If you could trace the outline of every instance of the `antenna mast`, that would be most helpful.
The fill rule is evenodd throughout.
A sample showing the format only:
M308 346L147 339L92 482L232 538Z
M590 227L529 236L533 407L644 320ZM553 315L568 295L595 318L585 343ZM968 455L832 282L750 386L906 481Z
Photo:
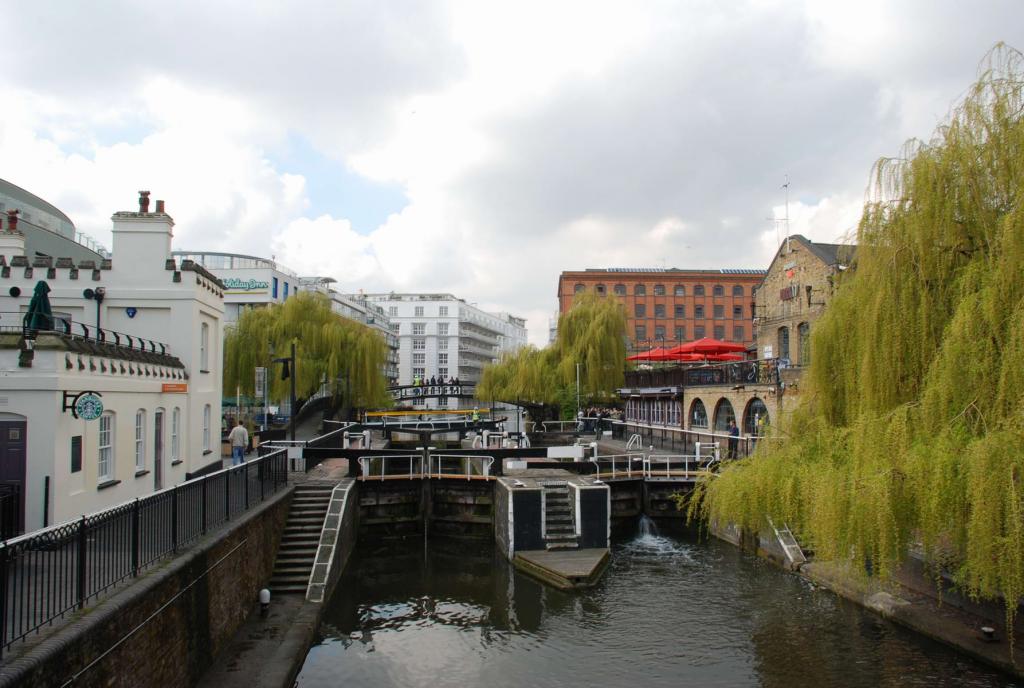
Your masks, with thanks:
M786 234L786 246L787 252L789 251L790 237L789 210L789 189L790 183L788 175L787 173L785 176L785 182L782 186L785 190L785 216L784 218Z

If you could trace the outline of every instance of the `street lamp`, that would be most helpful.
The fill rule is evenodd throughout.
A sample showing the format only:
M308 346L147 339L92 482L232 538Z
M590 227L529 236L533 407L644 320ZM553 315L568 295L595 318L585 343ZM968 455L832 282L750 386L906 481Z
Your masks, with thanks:
M296 393L295 389L296 365L296 347L294 339L290 345L290 357L276 358L272 359L272 363L281 363L283 366L281 380L290 379L290 411L289 415L290 435L290 441L295 442L295 410ZM270 354L273 355L273 345L270 349Z

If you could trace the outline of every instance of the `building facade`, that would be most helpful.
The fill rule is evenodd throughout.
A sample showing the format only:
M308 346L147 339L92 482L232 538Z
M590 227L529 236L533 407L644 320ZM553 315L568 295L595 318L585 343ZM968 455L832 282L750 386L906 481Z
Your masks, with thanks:
M489 313L450 294L389 294L365 294L367 300L378 304L387 312L392 330L399 339L399 385L411 385L416 380L450 380L456 378L464 385L473 385L478 381L485 365L497 361L504 352L513 351L526 344L527 334L524 319L505 313ZM414 399L414 405L426 408L461 408L459 398Z
M851 264L855 249L854 245L814 243L800 235L792 235L783 241L772 261L755 298L755 316L759 357L779 360L782 367L804 367L810 364L810 332L813 324L823 313L834 292L836 278Z
M272 303L283 303L287 298L300 290L302 281L296 273L273 260L249 255L217 252L174 251L174 257L179 260L189 260L211 272L224 282L225 324L230 325L237 321L241 312L250 308L260 308Z
M653 347L669 347L706 337L735 342L750 346L754 343L754 291L765 275L765 271L749 269L685 270L670 268L627 269L610 268L563 272L558 279L559 314L568 312L576 296L583 293L595 293L601 296L621 300L626 310L628 339L631 350L647 350Z
M0 234L0 442L4 459L0 481L20 482L22 525L29 530L105 508L186 480L187 475L220 469L219 417L222 391L222 357L223 283L199 265L172 258L173 221L159 201L156 213L148 210L148 192L140 200L139 212L119 212L113 215L113 259L76 261L70 257L27 257L25 238L10 215ZM52 331L25 332L23 318L35 290L47 290L53 314Z

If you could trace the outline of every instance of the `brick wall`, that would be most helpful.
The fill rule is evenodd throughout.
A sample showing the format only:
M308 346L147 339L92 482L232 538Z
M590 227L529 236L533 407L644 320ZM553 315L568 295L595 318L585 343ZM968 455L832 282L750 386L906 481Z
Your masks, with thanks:
M75 686L135 687L143 686L193 686L257 604L257 592L269 579L281 533L287 518L292 491L288 489L216 532L179 557L151 571L116 594L87 609L33 649L0 667L0 686L60 686L81 671Z

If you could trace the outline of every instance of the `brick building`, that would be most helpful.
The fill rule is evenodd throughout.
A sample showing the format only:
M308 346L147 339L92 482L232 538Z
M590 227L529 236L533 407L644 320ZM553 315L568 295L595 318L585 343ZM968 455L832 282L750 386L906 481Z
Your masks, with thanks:
M800 235L792 235L782 242L755 296L755 319L759 358L776 358L786 367L804 367L810 363L809 334L814 322L821 316L833 294L835 277L849 266L855 249L853 245L815 243Z
M562 272L558 286L559 313L567 313L577 294L588 292L619 299L625 304L627 319L627 334L631 349L646 350L652 347L670 347L707 336L752 346L754 342L753 318L754 292L765 276L765 270L743 269L688 270L672 268L651 268L633 269L610 268Z

